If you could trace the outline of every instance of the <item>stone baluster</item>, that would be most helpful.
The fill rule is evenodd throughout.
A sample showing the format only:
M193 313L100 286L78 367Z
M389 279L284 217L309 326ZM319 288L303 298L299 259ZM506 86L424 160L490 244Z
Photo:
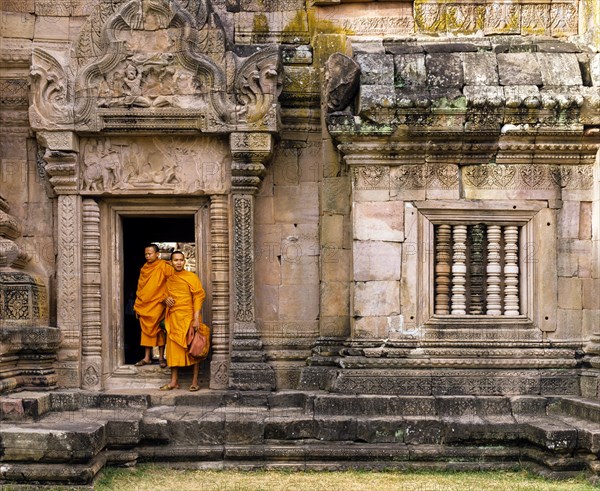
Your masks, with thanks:
M212 287L213 296L212 301L212 348L210 388L215 389L227 388L229 380L229 344L230 340L229 323L230 290L229 277L229 252L228 197L224 195L212 195L210 204L211 226L211 245Z
M518 226L504 226L504 250L505 254L504 273L504 316L517 316L520 314L519 309L519 293L518 278L519 274L518 257Z
M452 300L451 315L466 315L466 247L467 227L464 225L453 225L453 247L452 284Z
M479 315L484 314L485 298L485 277L484 250L485 228L483 224L477 224L469 227L470 253L470 267L469 310L469 315Z
M275 375L273 369L266 361L266 354L257 328L255 315L254 262L254 196L258 189L265 171L264 163L270 157L272 150L272 136L267 133L231 133L230 140L232 159L233 224L234 307L234 318L229 384L231 388L243 390L271 390L275 388Z
M452 248L451 241L451 226L446 224L436 226L436 238L435 293L435 314L445 315L450 314L449 306L450 302L451 270L452 270L451 255Z
M500 262L501 258L500 254L501 248L500 242L501 236L501 227L496 225L490 225L487 227L488 247L488 261L486 270L487 272L487 315L501 315L501 276L502 270Z

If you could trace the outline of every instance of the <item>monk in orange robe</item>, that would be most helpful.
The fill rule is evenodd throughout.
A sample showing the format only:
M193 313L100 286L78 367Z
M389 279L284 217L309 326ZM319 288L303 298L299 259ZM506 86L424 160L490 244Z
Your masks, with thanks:
M140 271L134 309L141 326L141 346L145 346L145 357L134 365L137 366L144 366L152 363L151 357L152 347L159 346L159 363L162 368L167 367L164 355L165 338L159 325L165 314L166 281L173 273L173 267L166 261L159 258L159 248L154 243L144 248L146 262Z
M171 368L171 379L169 383L162 386L160 390L170 390L179 388L178 379L179 367L193 366L192 382L189 388L190 392L199 390L198 378L200 365L200 361L190 356L187 345L186 336L190 325L195 329L199 329L202 304L205 298L205 293L199 278L193 273L184 269L186 260L184 254L178 250L171 254L171 260L174 270L173 275L169 276L166 283L167 297L165 301L167 308L165 323L167 333L166 352L168 364Z

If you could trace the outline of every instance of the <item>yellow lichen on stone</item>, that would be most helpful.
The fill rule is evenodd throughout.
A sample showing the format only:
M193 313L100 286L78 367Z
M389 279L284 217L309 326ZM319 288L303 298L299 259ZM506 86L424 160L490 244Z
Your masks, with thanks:
M255 13L253 20L253 32L257 34L265 34L269 32L269 25L268 20L265 14L261 13Z

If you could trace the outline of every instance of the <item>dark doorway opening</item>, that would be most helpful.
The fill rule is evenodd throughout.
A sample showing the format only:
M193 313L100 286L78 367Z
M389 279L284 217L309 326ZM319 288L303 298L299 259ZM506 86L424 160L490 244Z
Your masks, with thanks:
M144 247L150 243L195 243L195 215L184 215L186 216L153 217L130 217L122 216L123 244L123 276L124 348L124 356L125 364L132 364L144 357L144 350L140 345L140 326L133 311L133 307L140 268L145 264Z

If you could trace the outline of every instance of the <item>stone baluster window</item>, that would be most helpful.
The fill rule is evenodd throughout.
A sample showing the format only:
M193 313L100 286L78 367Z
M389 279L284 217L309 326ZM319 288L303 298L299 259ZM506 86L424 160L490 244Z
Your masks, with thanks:
M435 315L467 315L516 316L520 315L519 266L519 226L490 223L464 224L454 223L434 225L435 257L435 295L434 311Z

